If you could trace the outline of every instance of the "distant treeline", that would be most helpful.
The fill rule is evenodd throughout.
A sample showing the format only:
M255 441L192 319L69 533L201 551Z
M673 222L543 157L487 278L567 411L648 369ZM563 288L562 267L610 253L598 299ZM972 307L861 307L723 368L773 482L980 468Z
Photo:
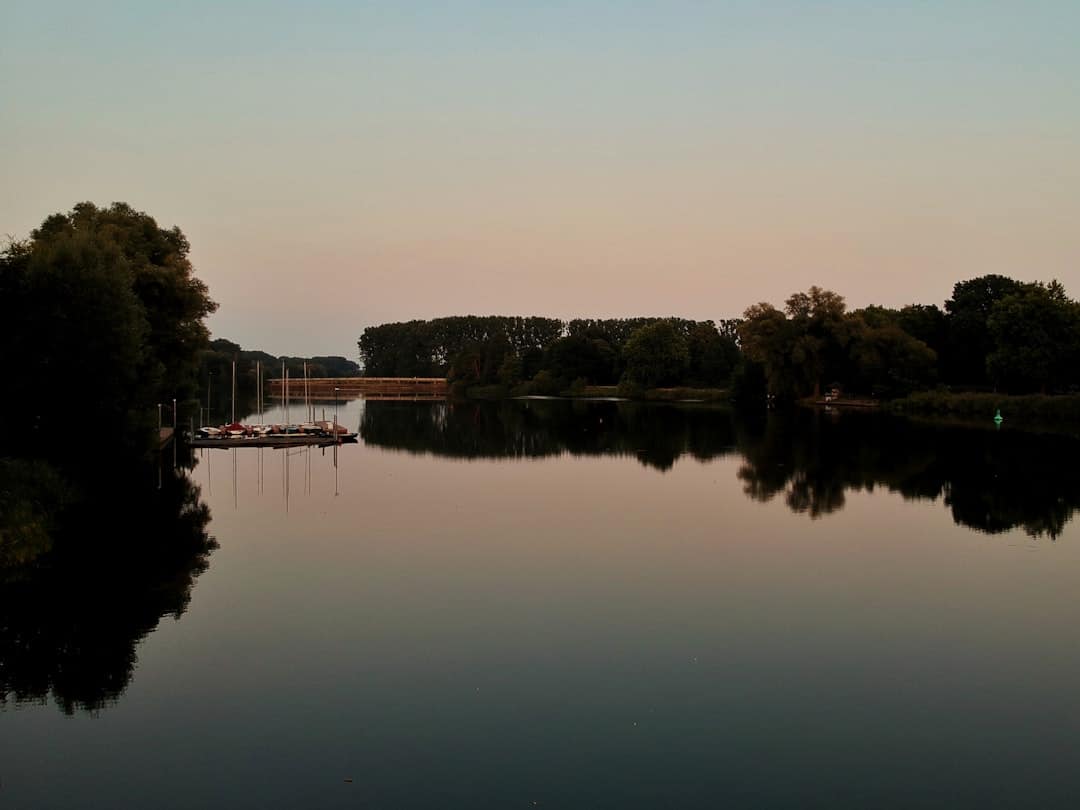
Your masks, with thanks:
M291 380L303 380L305 366L309 377L355 377L361 374L360 365L342 356L278 357L259 350L244 350L237 344L225 339L214 339L200 354L199 378L203 386L202 394L203 406L209 400L211 409L216 416L226 412L231 401L232 391L232 363L236 361L236 377L238 412L250 412L256 395L260 362L263 381L284 377L283 364Z
M553 318L498 316L462 316L379 325L364 330L358 345L366 376L446 376L450 381L470 385L499 384L510 387L529 381L537 393L552 393L575 384L611 385L624 381L647 387L674 385L714 386L728 382L740 358L734 321L697 321L675 318L577 319L566 322Z
M781 310L768 303L753 304L739 319L700 322L676 318L581 319L566 321L542 317L466 316L383 324L365 329L358 342L364 373L369 376L444 376L460 386L499 385L516 392L555 393L591 385L619 384L629 390L666 386L730 386L736 396L792 399L818 395L827 388L838 388L844 393L885 399L942 387L958 390L993 390L1016 393L1076 391L1080 385L1080 304L1069 298L1060 282L1022 282L999 275L988 275L956 283L944 306L914 304L896 309L877 306L848 311L842 295L816 287L791 295Z

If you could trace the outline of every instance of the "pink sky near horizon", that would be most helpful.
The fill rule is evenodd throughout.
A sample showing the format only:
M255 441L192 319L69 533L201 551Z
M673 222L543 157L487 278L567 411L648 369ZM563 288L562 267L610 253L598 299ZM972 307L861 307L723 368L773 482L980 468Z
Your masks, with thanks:
M769 0L758 4L583 4L576 9L456 2L445 4L267 4L256 20L239 6L201 14L180 9L64 8L17 3L0 65L0 109L8 111L0 135L0 232L23 238L47 215L83 201L124 201L188 235L194 266L221 308L209 321L214 335L278 355L354 355L362 328L382 322L463 314L619 317L669 315L698 319L733 318L757 301L776 303L814 283L842 294L850 305L944 304L955 282L993 272L1024 280L1061 280L1072 297L1080 297L1080 62L1071 34L1080 22L1078 7L1062 2L866 6L842 1L801 5Z

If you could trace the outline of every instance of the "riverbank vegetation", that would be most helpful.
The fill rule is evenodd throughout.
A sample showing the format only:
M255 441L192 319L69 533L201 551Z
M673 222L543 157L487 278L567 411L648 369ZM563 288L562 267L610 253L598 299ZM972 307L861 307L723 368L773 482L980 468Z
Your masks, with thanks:
M107 440L110 465L129 474L139 465L150 463L158 444L159 408L198 402L200 355L209 345L205 320L217 307L189 261L190 243L178 227L161 228L153 218L121 202L102 208L88 202L46 218L25 240L9 242L0 252L0 347L11 362L0 404L0 492L0 564L24 564L45 555L60 538L76 546L86 523L71 518L98 502L111 502L117 477L102 476L102 454L86 452L88 443ZM139 510L153 509L161 490L144 486ZM147 482L158 478L147 470Z
M577 319L566 322L540 317L466 316L380 325L366 329L357 344L366 376L445 376L457 392L494 385L514 394L556 395L583 391L588 387L627 384L647 389L676 385L695 387L722 387L728 383L740 358L734 321L695 321L675 318Z
M987 275L956 283L944 307L918 303L898 308L871 306L849 311L842 295L816 287L791 295L780 309L768 303L753 304L738 319L695 321L678 318L577 319L569 321L537 317L467 316L384 324L365 329L357 343L365 374L372 376L447 376L454 394L491 397L525 395L581 396L599 386L615 386L620 397L647 398L663 390L678 390L689 399L700 389L725 390L729 398L745 402L819 400L830 390L870 403L905 401L907 409L949 409L986 404L970 394L1053 395L1080 391L1080 307L1058 282L1022 282L999 275ZM1074 400L1059 399L1052 407L1079 417Z
M6 357L19 360L17 372L8 375L0 412L4 425L20 425L20 430L6 430L0 439L5 454L41 458L68 457L75 431L109 437L113 447L124 442L131 449L144 449L153 441L157 423L157 404L197 398L199 356L210 338L204 319L217 309L204 283L196 277L188 256L191 245L179 228L160 228L153 218L120 202L101 209L91 203L80 203L69 212L51 215L24 241L12 241L0 253L0 295L5 315L0 321L0 341Z

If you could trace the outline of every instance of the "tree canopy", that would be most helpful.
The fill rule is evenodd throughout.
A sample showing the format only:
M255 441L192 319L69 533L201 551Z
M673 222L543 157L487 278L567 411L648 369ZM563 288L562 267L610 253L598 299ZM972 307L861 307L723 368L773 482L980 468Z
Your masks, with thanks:
M196 394L199 353L209 341L205 318L216 309L205 284L196 277L188 256L190 245L178 227L161 228L152 217L121 202L102 208L85 201L68 212L50 215L25 241L11 242L0 254L0 293L4 314L0 335L6 355L19 363L19 373L12 376L12 388L0 408L6 423L24 425L26 430L4 439L8 450L46 456L58 449L57 442L70 440L70 432L59 429L77 420L120 441L126 437L136 441L139 427L156 423L156 403L191 398Z

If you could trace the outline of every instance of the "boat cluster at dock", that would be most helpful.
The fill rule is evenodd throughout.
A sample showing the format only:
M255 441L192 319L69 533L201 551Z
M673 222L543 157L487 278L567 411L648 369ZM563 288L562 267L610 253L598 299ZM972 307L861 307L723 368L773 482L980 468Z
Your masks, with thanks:
M218 427L201 427L197 433L197 438L206 440L229 441L240 441L256 439L267 440L288 440L293 441L307 439L352 442L357 440L357 435L338 423L326 420L294 424L247 425L236 422Z
M236 420L236 364L234 360L232 366L233 421L225 425L200 427L191 440L192 446L267 446L324 445L357 442L359 434L350 431L337 422L337 409L335 401L334 420L315 420L313 407L307 394L307 364L304 364L306 421L300 423L244 424ZM263 407L263 383L261 363L256 363L258 402L258 418L262 421ZM285 396L285 419L288 420L288 369L283 361L282 368ZM208 386L207 412L209 412L209 390Z

